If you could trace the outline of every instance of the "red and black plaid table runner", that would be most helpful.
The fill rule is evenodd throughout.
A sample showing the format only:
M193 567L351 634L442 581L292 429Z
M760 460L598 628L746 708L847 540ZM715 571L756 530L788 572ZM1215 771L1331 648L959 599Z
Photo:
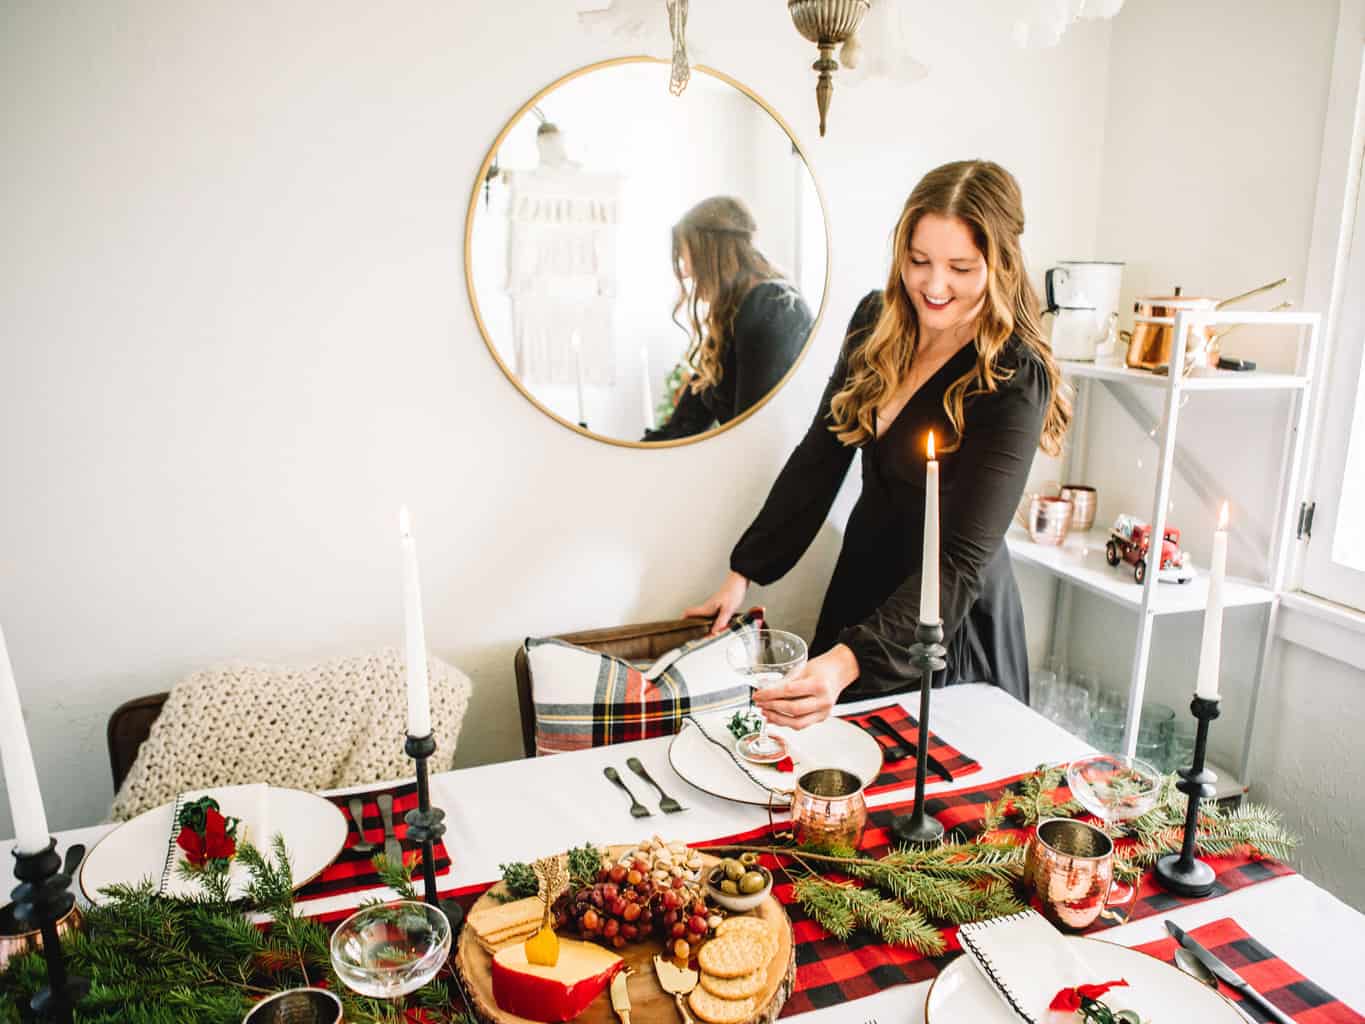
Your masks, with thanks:
M839 717L857 726L874 738L885 753L896 746L895 742L870 726L871 716L879 716L909 741L917 744L919 740L918 720L899 704L893 704ZM944 741L930 730L929 754L936 758L956 780L981 770L981 764ZM865 791L868 796L915 783L916 758L907 757L897 762L884 761L883 771ZM932 782L941 781L931 768L928 778Z
M774 885L774 894L784 905L793 923L796 946L797 977L793 993L783 1009L782 1017L822 1008L871 995L892 986L928 980L937 975L959 952L955 926L942 929L947 951L938 957L926 957L912 949L888 945L861 931L844 940L834 939L795 902L790 883ZM925 809L944 824L951 840L966 840L982 833L985 808L999 799L1010 785L1025 777L1021 775L969 789L930 795ZM1216 873L1215 888L1209 899L1269 879L1294 873L1280 862L1241 856L1205 858ZM913 799L872 809L859 853L875 858L892 849L890 826L895 816L911 813ZM1139 882L1128 921L1166 913L1194 901L1178 898L1159 888L1149 873ZM768 826L699 846L737 843L763 845L772 837ZM1070 797L1064 786L1053 793L1059 803ZM1101 919L1087 934L1113 926ZM1004 827L1017 832L1019 822L1006 819Z
M363 793L353 793L325 797L341 809L349 826L344 848L336 859L316 878L301 888L296 895L297 900L316 899L384 887L370 859L381 851L384 840L383 824L376 799L386 792L394 797L393 816L396 836L404 845L404 861L410 864L416 858L420 859L420 846L404 842L407 832L407 824L403 819L406 812L417 807L416 781L392 785ZM357 796L364 802L363 816L366 839L380 845L381 849L365 854L356 854L352 849L359 840L349 810L349 802ZM434 847L437 875L448 873L451 862L443 842L437 842Z
M1189 934L1236 971L1255 989L1283 1012L1301 1024L1365 1024L1365 1018L1311 981L1248 934L1232 918L1224 918L1191 930ZM1169 963L1174 961L1176 941L1170 937L1133 947ZM1269 1017L1258 1006L1242 999L1236 991L1221 985L1220 993L1239 1004L1242 1010L1256 1021L1268 1021Z

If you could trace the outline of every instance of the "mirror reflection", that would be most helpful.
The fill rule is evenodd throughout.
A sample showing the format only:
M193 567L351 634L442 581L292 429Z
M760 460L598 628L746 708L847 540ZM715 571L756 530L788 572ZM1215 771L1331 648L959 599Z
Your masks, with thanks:
M823 208L810 169L785 128L759 100L722 76L698 68L682 98L667 93L668 64L633 59L584 69L551 87L513 119L495 145L473 197L467 229L467 275L472 301L486 340L505 372L532 401L561 421L614 443L679 443L733 423L770 396L793 368L809 339L824 296L828 246Z

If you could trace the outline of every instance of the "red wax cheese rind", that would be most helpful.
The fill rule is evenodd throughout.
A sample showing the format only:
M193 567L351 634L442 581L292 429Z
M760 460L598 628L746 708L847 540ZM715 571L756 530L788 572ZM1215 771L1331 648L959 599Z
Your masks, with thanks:
M528 963L522 943L506 947L494 954L491 966L491 976L494 998L501 1009L514 1015L541 1022L564 1022L578 1016L609 984L612 978L625 964L620 957L592 943L560 939L558 961L553 967Z

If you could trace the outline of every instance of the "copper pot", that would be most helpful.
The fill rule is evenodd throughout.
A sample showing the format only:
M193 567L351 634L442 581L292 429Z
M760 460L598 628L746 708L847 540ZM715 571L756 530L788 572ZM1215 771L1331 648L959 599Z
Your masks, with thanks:
M243 1019L243 1024L343 1024L343 1007L336 995L323 989L309 987L283 991L267 997L254 1005Z
M0 974L4 973L10 962L29 953L42 951L42 933L37 930L27 930L14 919L15 904L8 903L0 907ZM70 910L57 921L58 937L64 937L83 928L83 917L74 903Z
M1051 818L1040 821L1026 852L1025 883L1037 895L1042 913L1058 927L1076 930L1084 929L1093 923L1105 908L1113 879L1114 845L1109 836L1094 826L1074 819Z
M1175 316L1180 312L1213 312L1285 284L1288 279L1282 278L1226 299L1181 296L1177 287L1175 295L1139 298L1135 304L1135 321L1125 360L1128 367L1151 370L1169 366L1173 349ZM1184 373L1199 367L1212 368L1217 366L1219 357L1219 339L1234 328L1207 326L1193 328L1185 348Z

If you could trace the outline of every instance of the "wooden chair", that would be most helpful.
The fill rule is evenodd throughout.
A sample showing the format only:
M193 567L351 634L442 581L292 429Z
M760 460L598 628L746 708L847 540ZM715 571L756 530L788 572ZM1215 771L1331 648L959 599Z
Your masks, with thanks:
M118 791L132 766L140 748L148 737L153 723L160 714L170 693L159 693L133 699L119 706L110 716L107 727L107 740L114 791Z
M692 618L627 625L565 634L553 638L577 645L628 661L653 661L666 652L689 641L705 636L709 630L711 619ZM524 646L518 648L514 660L525 757L534 757L536 753L535 736L535 720L529 664Z

